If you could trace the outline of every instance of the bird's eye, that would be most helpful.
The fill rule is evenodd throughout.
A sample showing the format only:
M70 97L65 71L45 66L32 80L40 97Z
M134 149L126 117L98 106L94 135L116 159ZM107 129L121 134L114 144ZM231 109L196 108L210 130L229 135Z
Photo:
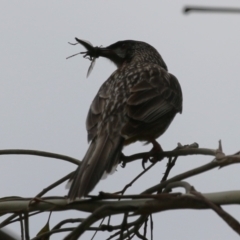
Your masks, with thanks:
M125 49L127 45L124 43L121 45L122 50L123 49Z

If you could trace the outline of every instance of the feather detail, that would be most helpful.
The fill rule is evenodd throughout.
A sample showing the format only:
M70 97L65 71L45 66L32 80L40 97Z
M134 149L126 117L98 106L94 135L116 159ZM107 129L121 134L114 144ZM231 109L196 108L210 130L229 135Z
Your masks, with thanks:
M81 164L77 170L73 179L72 184L70 188L69 195L70 200L87 196L88 194L95 186L103 176L104 172L111 173L113 166L117 165L119 161L120 156L123 145L123 139L120 135L112 140L108 135L99 136L99 137L93 140L89 147L87 152Z

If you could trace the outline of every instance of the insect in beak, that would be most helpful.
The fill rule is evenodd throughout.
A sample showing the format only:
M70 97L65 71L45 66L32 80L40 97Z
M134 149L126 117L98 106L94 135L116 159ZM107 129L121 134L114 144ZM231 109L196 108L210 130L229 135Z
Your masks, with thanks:
M79 38L75 38L77 42L78 43L71 43L69 42L70 45L75 45L80 44L84 46L87 50L88 51L78 53L70 56L65 59L68 59L75 56L80 54L84 54L83 57L90 60L91 62L91 63L88 69L87 73L87 77L89 76L93 69L95 65L96 59L97 58L99 57L99 47L93 47L93 46L90 42L78 39Z

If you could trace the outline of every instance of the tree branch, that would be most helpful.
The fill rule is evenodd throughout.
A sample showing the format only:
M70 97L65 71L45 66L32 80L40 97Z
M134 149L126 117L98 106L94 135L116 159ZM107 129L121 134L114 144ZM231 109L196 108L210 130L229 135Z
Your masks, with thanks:
M77 159L64 155L48 152L35 150L17 149L7 149L5 150L0 150L0 155L33 155L37 156L53 158L58 159L64 160L74 164L79 165L80 163L81 162Z
M236 155L223 156L218 158L219 159L215 158L211 162L194 169L190 170L175 176L174 177L167 180L150 188L141 193L143 194L147 194L155 192L160 191L170 183L172 182L179 181L207 171L218 167L221 168L225 166L233 164L240 163L240 156L238 152Z
M128 156L122 156L121 161L122 159L123 164L129 163L133 161L139 160L146 159L150 157L155 157L156 160L162 160L163 157L174 157L192 155L202 155L215 156L217 151L218 150L203 148L184 148L182 149L178 149L170 151L165 151L157 153L145 152L140 153Z

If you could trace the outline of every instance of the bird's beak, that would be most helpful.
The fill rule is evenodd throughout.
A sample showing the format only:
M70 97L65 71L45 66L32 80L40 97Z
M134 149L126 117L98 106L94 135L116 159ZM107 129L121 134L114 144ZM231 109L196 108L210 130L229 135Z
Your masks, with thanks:
M124 58L120 55L118 53L116 50L117 49L112 49L110 44L110 46L104 48L100 47L95 48L97 55L97 56L102 57L108 58L110 60L115 63L118 67L124 62Z
M107 47L106 48L100 47L94 47L91 43L84 40L83 40L76 38L75 38L77 42L84 46L86 48L87 52L85 52L88 56L93 57L104 57L108 58L112 56L110 55L114 55L114 52L110 49Z
M86 52L80 52L86 56L88 56L93 59L94 58L103 57L107 58L113 62L118 66L120 66L123 62L124 61L123 57L118 54L116 50L112 48L112 45L111 45L107 47L93 47L90 43L77 38L75 38L77 42L84 46L87 50Z

